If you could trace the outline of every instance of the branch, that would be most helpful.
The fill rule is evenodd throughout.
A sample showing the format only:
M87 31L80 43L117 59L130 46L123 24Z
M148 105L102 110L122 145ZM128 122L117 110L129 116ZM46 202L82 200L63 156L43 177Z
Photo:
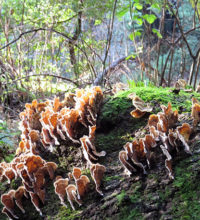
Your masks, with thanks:
M171 53L172 53L173 49L173 47L171 47L166 59L164 66L162 70L160 84L161 87L164 79L164 76L168 61Z
M177 38L174 42L174 43L169 42L166 38L165 40L170 46L172 45L173 46L177 44L183 37L182 34L181 36ZM190 32L195 31L195 30L200 28L200 26L196 26L198 27L195 27L185 32L184 33L185 36L189 34Z
M28 78L28 77L37 76L42 76L47 77L48 76L57 78L68 81L72 83L77 86L78 86L78 83L77 82L65 77L59 76L52 74L34 74L30 75L16 79L17 80L12 80L11 82L7 82L2 85L9 84L10 84L17 81Z
M78 14L76 14L71 17L67 19L62 21L58 21L56 22L50 23L51 25L64 23L69 21L76 17Z
M88 48L98 57L102 64L103 64L103 61L101 57L89 44L81 37L82 42L85 43ZM84 45L84 44L83 43L83 45Z
M127 61L125 60L129 57L131 58L127 59L132 61L135 60L135 59L129 56L125 56L120 58L119 59L112 63L112 65L107 67L104 71L99 74L94 81L93 85L101 85L102 81L105 76L107 76L107 74L113 72L116 68L119 65L125 61ZM146 66L148 65L145 61L145 56L143 60ZM151 66L148 67L152 69L151 70L155 71L155 69ZM163 77L163 81L166 82L166 81ZM160 77L160 74L159 75Z
M169 0L168 1L167 3L170 9L170 10L174 16L176 20L180 31L183 39L185 42L189 52L190 56L194 59L195 59L195 56L194 56L187 40L185 35L183 31L183 29L180 23L178 16L175 14L170 2L169 1Z
M121 63L125 61L128 56L124 56L126 57L123 57L114 62L113 64L105 69L104 70L104 71L99 74L96 79L95 79L93 84L96 85L100 85L102 83L103 79L108 73L112 71Z
M103 61L104 69L105 71L105 65L108 54L110 47L112 36L113 29L114 19L116 8L117 0L115 0L113 10L111 21L110 27L108 31L108 35L109 35L107 40L106 49L105 56Z
M0 50L7 48L7 47L16 42L20 39L25 35L31 33L41 31L52 31L68 39L68 40L72 40L68 35L61 32L59 32L54 29L39 28L37 29L33 29L22 33L15 39L4 46L0 48Z

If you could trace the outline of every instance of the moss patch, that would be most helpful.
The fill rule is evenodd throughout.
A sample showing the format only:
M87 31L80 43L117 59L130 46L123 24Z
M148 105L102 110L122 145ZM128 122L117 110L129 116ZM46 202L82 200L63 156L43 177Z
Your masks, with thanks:
M189 159L185 161L181 161L175 170L176 177L174 183L173 181L173 185L177 190L177 192L175 192L174 197L172 201L172 212L174 219L199 219L200 213L200 200L199 202L200 194L200 185L198 180L200 176L198 169L200 168L199 166L196 170L194 166L187 166L188 162L192 159Z
M175 109L180 109L180 108L185 112L190 112L192 103L191 102L192 96L197 97L195 98L200 99L200 94L195 92L190 93L184 92L182 89L178 95L177 95L171 92L172 88L166 88L158 87L160 88L154 87L136 87L127 91L119 92L120 93L116 94L115 99L118 97L119 98L127 98L129 94L134 93L146 102L150 102L154 107L155 102L159 104L166 105L170 102L172 103L172 107ZM156 111L160 111L159 107L158 109L153 109Z
M141 183L140 181L133 184L132 185L129 189L129 190L125 192L124 189L118 196L117 194L118 205L120 210L120 214L119 215L120 219L142 219L142 208L143 210L142 200L144 199L143 192L141 189Z
M50 217L50 219L53 219L58 220L56 219L63 220L69 220L80 219L80 217L78 217L78 213L79 215L81 211L79 210L72 211L71 208L68 208L61 206L59 210L57 215L53 216L53 218Z

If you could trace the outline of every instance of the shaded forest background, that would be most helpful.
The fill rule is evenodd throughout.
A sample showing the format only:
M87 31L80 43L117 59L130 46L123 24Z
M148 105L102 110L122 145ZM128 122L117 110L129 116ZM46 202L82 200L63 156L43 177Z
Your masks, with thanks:
M0 84L1 102L6 105L15 100L25 101L30 96L35 96L69 90L75 86L83 87L94 84L103 85L108 88L119 81L131 84L141 81L146 85L150 84L166 86L172 86L174 81L180 78L184 79L195 89L199 82L199 56L200 50L199 39L200 35L199 28L199 11L200 3L195 0L162 1L158 0L144 1L140 0L134 1L119 0L99 1L88 0L56 1L17 0L15 1L1 1L0 30Z

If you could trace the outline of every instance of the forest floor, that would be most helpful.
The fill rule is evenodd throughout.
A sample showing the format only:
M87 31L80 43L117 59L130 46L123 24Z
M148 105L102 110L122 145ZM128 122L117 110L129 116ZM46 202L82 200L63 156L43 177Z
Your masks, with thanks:
M127 91L118 93L119 94L105 98L100 114L98 118L95 144L98 151L105 150L107 154L97 162L106 166L106 172L104 176L101 188L104 194L102 197L96 192L90 174L82 157L81 149L76 146L70 146L68 153L62 156L53 154L48 157L48 161L53 161L59 164L56 174L67 178L67 173L72 170L73 166L82 167L84 173L91 179L90 190L83 200L84 202L81 207L76 206L76 210L73 211L68 203L68 208L61 205L58 197L54 192L52 181L47 182L45 205L41 205L43 216L41 217L29 200L25 199L23 202L26 212L23 216L19 211L17 214L22 219L43 219L47 220L88 219L96 220L105 219L150 219L161 219L165 220L176 219L199 219L200 213L200 186L199 182L200 174L200 140L198 132L190 139L189 144L193 155L189 156L180 154L173 161L174 180L169 179L167 171L164 164L165 159L162 154L157 154L153 164L147 175L143 175L138 173L130 177L125 175L123 167L118 158L119 153L123 148L124 144L137 138L143 137L148 132L147 123L149 114L139 119L134 119L129 113L134 109L131 100L127 98L130 93L134 92L145 101L150 103L153 107L153 113L161 112L160 105L162 104L167 105L168 101L172 103L172 107L179 110L179 124L186 122L192 125L192 120L190 115L191 109L191 99L193 95L200 100L200 95L196 93L186 93L182 91L177 95L172 93L169 89L140 87ZM4 183L0 185L0 194L4 193L10 188L16 189L20 183L17 179L10 184ZM13 118L9 126L16 126L18 119ZM6 219L5 215L0 214L0 219ZM17 144L19 138L15 136Z

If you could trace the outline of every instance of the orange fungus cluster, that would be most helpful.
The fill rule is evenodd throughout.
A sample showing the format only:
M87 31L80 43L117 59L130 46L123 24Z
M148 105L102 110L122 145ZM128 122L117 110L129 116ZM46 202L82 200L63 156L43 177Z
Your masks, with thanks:
M42 158L44 154L48 155L48 152L53 152L59 148L62 143L68 150L69 144L74 144L79 147L82 146L84 156L88 163L93 167L91 175L95 182L97 191L102 194L99 188L103 173L97 167L104 167L98 164L93 164L92 161L97 161L98 157L106 155L104 151L97 153L94 143L97 116L103 99L103 94L99 86L86 90L82 89L78 89L75 94L68 94L62 102L57 96L53 101L49 100L39 104L36 99L30 104L26 104L24 111L20 113L20 120L21 140L16 151L16 157L9 163L4 162L0 163L0 181L6 181L9 183L13 180L20 179L22 185L16 190L11 190L7 193L1 194L1 201L4 206L2 212L6 214L10 219L17 219L18 217L15 212L16 206L25 214L25 210L22 204L23 197L29 198L37 211L42 215L40 203L44 204L46 195L45 185L47 181L54 180L54 184L55 192L59 197L62 205L66 205L64 201L64 195L67 194L68 200L74 210L73 202L76 201L79 205L83 204L81 200L88 189L88 185L90 181L88 177L81 174L81 169L75 167L72 174L76 184L69 184L70 180L61 176L54 177L57 168L57 164L53 162L48 162Z
M161 105L162 112L160 112L156 115L150 115L148 122L148 126L149 134L146 134L144 138L140 138L139 140L134 140L133 142L129 142L124 145L124 151L119 152L119 159L125 168L126 173L130 175L141 170L146 174L148 168L151 168L153 157L152 158L153 152L160 152L165 158L165 165L168 171L169 177L173 179L172 160L181 150L188 154L191 154L190 149L187 142L188 142L192 130L189 124L185 123L184 122L181 126L177 126L178 118L178 114L177 110L173 111L170 103L168 103L168 107ZM155 151L158 147L161 151Z

